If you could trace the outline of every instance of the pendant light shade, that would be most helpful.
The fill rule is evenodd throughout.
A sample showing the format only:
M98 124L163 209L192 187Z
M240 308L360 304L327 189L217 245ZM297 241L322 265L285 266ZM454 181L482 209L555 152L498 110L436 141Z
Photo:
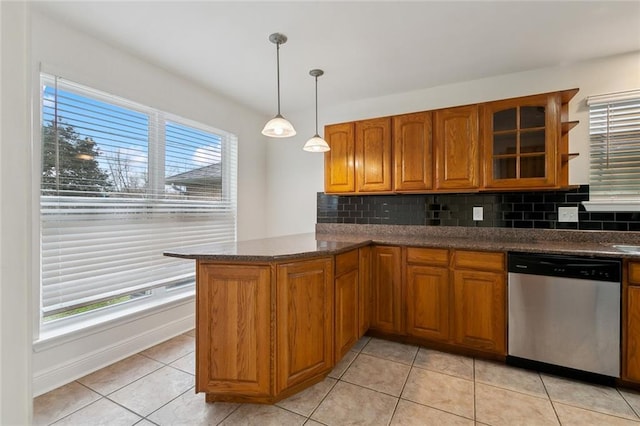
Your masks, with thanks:
M269 137L282 138L294 136L296 132L292 124L281 115L280 110L280 83L279 60L279 51L280 45L285 43L288 39L285 35L278 33L274 33L269 36L269 40L276 45L277 49L277 109L277 115L272 119L268 121L262 131L262 134Z
M266 123L261 133L266 136L280 138L294 136L296 132L292 124L287 120L279 114L273 118Z
M319 69L313 69L308 73L315 78L315 135L306 142L303 148L303 150L311 152L326 152L330 150L330 148L327 142L319 136L318 131L318 110L317 81L318 77L323 75L325 73Z

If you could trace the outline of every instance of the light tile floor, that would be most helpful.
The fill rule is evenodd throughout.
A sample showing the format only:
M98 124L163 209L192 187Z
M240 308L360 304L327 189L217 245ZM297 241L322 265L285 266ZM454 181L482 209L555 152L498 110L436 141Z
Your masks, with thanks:
M41 425L294 425L456 425L640 425L640 392L598 386L515 368L500 364L377 339L362 338L334 369L324 381L275 405L220 403L206 404L203 394L194 394L194 335L191 331L36 398L34 402L34 424Z

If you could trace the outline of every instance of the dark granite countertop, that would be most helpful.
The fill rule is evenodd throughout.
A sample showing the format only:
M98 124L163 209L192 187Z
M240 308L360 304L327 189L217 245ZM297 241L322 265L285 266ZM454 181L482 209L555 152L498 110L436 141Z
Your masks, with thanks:
M194 246L168 250L163 253L167 256L179 257L188 259L265 262L331 255L369 244L369 239L356 237L352 239L339 239L325 238L312 233L308 233L228 243L218 243Z
M495 228L437 227L391 225L355 225L317 224L315 233L302 234L228 243L211 244L172 249L165 251L166 256L203 260L243 261L264 262L290 260L336 254L372 243L392 245L490 251L510 251L580 255L588 256L640 258L640 253L627 253L613 246L620 244L640 245L640 232L575 231Z

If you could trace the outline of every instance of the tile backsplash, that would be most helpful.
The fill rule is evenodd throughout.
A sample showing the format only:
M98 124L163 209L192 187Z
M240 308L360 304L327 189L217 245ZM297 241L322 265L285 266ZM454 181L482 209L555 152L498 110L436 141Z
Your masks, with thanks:
M317 193L317 223L331 223L448 226L554 229L604 230L609 231L640 231L640 213L616 212L587 212L581 202L589 199L589 185L582 185L578 188L561 191L507 192L460 194L388 195L339 196ZM578 207L578 222L558 222L558 207ZM473 221L473 207L483 207L483 221Z

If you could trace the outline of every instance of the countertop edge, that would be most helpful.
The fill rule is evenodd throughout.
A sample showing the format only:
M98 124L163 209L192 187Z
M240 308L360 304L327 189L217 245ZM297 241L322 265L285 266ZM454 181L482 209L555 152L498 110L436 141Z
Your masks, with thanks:
M208 245L174 250L166 250L163 254L170 257L204 261L237 262L260 262L265 263L282 262L335 255L372 244L379 245L392 245L410 247L437 248L465 250L561 254L592 257L623 258L640 259L640 252L634 253L624 252L613 247L618 241L609 243L603 242L600 236L590 233L594 237L592 241L586 241L583 234L573 241L528 238L535 235L524 232L516 239L512 237L506 238L499 235L489 239L483 234L475 235L470 230L467 235L457 234L437 234L429 236L418 232L412 235L408 233L371 233L323 232L317 229L316 233L300 234L233 243ZM318 244L318 249L308 249L313 244ZM628 243L637 243L633 237ZM296 247L306 247L296 252ZM271 249L278 254L268 254ZM337 246L325 248L325 244Z

